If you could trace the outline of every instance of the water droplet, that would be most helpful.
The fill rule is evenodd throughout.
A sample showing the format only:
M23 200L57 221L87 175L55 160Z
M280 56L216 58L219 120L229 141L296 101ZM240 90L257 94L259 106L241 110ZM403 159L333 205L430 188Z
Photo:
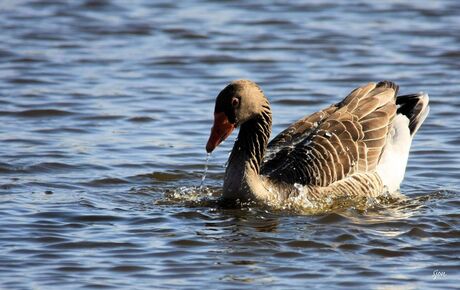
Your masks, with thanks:
M302 185L298 183L294 183L294 187L298 190L299 193L302 192L303 187L302 186Z
M200 187L198 188L202 189L204 184L205 179L207 174L209 161L210 157L212 153L207 153L205 163L204 172L201 180Z

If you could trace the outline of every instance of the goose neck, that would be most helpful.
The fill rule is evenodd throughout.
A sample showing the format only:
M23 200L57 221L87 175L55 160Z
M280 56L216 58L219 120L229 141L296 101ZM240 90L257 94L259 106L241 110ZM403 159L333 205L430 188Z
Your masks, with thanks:
M241 125L240 130L229 159L225 175L224 186L224 198L235 198L248 199L255 195L254 189L254 185L261 183L259 176L260 168L268 142L271 131L271 112L267 105L267 109L255 118L246 122Z

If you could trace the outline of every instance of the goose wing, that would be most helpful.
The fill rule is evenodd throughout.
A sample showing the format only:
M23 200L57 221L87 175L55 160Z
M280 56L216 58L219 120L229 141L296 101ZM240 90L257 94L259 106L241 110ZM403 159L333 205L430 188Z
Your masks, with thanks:
M384 147L391 124L396 112L396 95L399 88L393 82L384 81L377 83L370 83L354 90L341 102L297 121L277 136L270 142L261 167L261 173L275 180L292 184L297 183L304 185L326 186L358 172L367 172L375 169Z

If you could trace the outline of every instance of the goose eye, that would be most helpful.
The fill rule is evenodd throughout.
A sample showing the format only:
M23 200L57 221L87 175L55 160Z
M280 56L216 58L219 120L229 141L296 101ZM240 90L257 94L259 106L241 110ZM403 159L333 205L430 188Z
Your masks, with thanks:
M232 97L232 103L231 101L232 107L236 108L238 107L240 102L238 98L234 97L233 99Z

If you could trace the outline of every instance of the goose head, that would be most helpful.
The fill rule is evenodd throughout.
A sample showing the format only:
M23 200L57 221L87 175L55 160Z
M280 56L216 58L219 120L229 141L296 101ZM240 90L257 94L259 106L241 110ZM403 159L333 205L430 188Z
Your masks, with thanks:
M227 85L218 95L215 102L214 121L206 147L206 151L210 153L223 141L230 135L235 128L256 117L261 113L263 109L268 103L268 101L259 86L255 83L248 80L236 80Z

